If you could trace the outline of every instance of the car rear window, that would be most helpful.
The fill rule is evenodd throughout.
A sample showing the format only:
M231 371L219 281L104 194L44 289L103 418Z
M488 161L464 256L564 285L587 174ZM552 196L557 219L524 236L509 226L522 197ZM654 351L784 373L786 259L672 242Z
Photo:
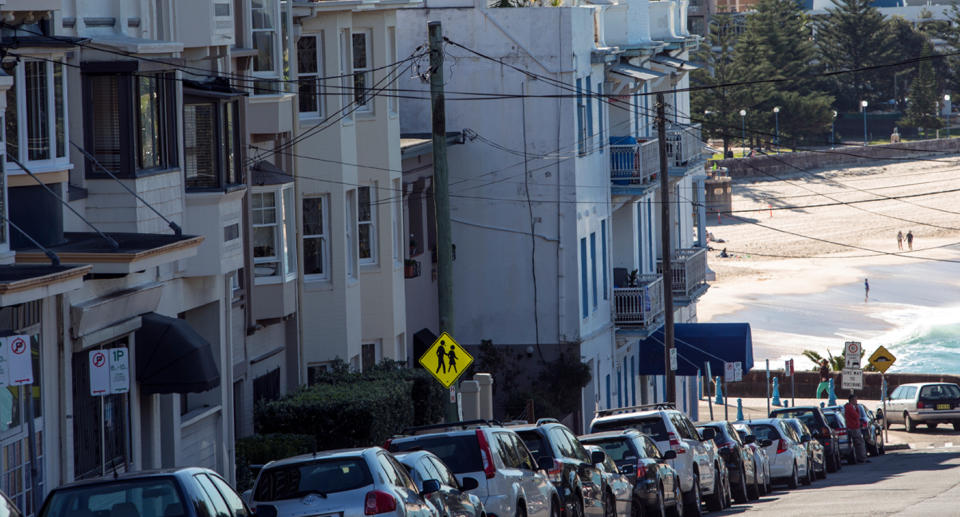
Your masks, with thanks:
M478 441L475 433L456 436L427 436L390 442L390 452L404 452L418 450L428 450L440 458L454 473L459 474L482 471L483 467Z
M312 493L326 494L354 490L373 484L373 479L365 460L358 457L312 461L308 463L291 464L268 468L262 472L256 483L254 499L258 501L273 501L299 498Z
M757 440L761 440L765 439L773 441L779 440L781 437L778 431L773 426L764 424L751 424L751 428Z
M594 445L600 447L613 461L622 463L628 457L642 457L646 456L642 452L638 453L630 444L630 439L626 437L620 438L613 438L601 440L595 440L581 441L585 445Z
M597 422L592 425L592 432L610 431L628 429L635 429L640 432L649 436L656 441L666 441L669 439L667 430L662 418L658 416L645 419L613 420Z
M553 458L555 456L550 445L539 432L531 430L531 431L516 432L520 437L533 457L538 458L549 457Z
M797 418L809 427L819 427L816 416L811 410L799 410L797 411L785 411L777 412L774 416L778 418Z
M825 417L828 423L832 428L836 429L841 428L846 426L842 425L838 415L834 412L830 411L831 412L825 412Z
M62 489L53 492L43 510L42 517L94 517L102 515L138 515L142 517L160 517L186 515L187 506L184 502L174 480L168 477L157 477L144 479L121 481Z
M955 399L960 398L960 388L952 384L938 384L934 385L929 385L921 387L919 397L925 399L931 399L935 400L940 399Z

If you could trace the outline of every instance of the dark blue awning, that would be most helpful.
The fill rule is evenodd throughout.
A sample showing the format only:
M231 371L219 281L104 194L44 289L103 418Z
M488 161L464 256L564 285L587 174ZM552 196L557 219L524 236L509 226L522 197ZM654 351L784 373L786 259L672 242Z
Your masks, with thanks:
M754 366L750 325L746 323L692 323L674 325L675 343L678 355L677 375L692 376L705 369L705 363L709 360L713 376L723 375L724 362L742 362L744 374ZM640 361L638 375L664 375L664 335L662 328L640 343L639 353Z

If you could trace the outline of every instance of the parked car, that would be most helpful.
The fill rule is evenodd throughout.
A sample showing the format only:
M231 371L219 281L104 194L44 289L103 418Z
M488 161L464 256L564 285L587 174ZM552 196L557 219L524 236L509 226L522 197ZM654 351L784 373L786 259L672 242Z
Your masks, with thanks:
M252 513L228 483L212 470L200 468L182 468L147 472L130 473L113 478L73 482L55 489L48 494L39 514L43 517L137 516L204 517L218 515L227 515L233 517L251 517Z
M835 431L829 426L821 408L817 406L798 406L788 408L776 409L770 412L770 417L785 418L797 418L810 428L812 438L816 439L823 447L827 460L827 472L834 472L840 469L841 457L839 445Z
M394 457L406 468L420 492L439 512L439 517L485 517L483 505L479 498L468 492L479 487L479 482L471 477L465 478L462 484L443 462L435 455L428 451L419 451L398 454Z
M824 413L827 418L828 423L835 432L838 440L841 457L846 458L849 463L855 463L855 454L852 443L848 435L844 417L841 410L836 406L824 408Z
M727 467L729 474L732 494L735 501L741 504L759 498L759 487L756 482L757 478L754 457L752 452L741 439L739 435L728 421L717 421L697 425L698 429L712 428L715 432L714 441ZM751 444L756 438L749 438Z
M601 472L606 486L612 493L615 504L615 515L618 517L631 517L632 503L632 492L633 486L628 477L622 473L611 458L605 454L601 447L592 445L583 445L587 452L592 455L599 453L603 454L604 458L603 462L596 465Z
M635 429L655 440L657 447L662 451L672 450L677 454L677 458L667 461L679 475L686 513L699 514L701 506L701 501L705 495L710 510L721 510L727 505L728 493L723 475L726 470L712 441L713 435L701 436L694 425L685 414L675 409L675 405L664 403L598 411L590 426L591 433L628 429Z
M606 454L589 454L569 428L554 419L541 419L535 424L512 425L507 428L517 433L536 459L541 468L547 471L550 480L559 492L564 515L572 517L587 515L602 517L613 517L616 512L616 501L614 493L606 484L602 470L598 467L604 460Z
M561 505L558 491L551 483L523 442L515 432L491 421L477 420L461 422L440 424L407 429L400 435L388 440L386 448L394 453L422 450L430 451L440 458L456 476L462 486L468 477L478 480L479 487L470 491L481 500L488 517L560 517Z
M676 517L684 515L683 502L678 473L666 462L677 457L676 451L669 449L662 453L651 438L633 429L620 431L610 431L580 436L581 443L602 448L632 485L631 511L629 515L644 515L648 513L658 516L663 515L667 508L671 508Z
M888 427L894 423L902 423L905 427L907 432L914 432L918 423L926 424L929 430L935 429L939 423L951 423L955 431L960 431L960 386L954 383L939 383L915 383L898 386L891 394L887 404L887 414L882 415Z
M745 420L753 431L758 440L768 440L772 443L765 448L770 461L770 468L771 476L774 481L783 481L791 488L798 488L801 478L807 476L807 470L809 463L806 459L806 450L791 428L780 418Z
M760 495L766 495L771 489L770 462L765 449L772 443L768 440L757 439L753 431L747 424L741 423L734 423L733 426L741 439L752 452L754 456L755 470L755 482L758 486ZM746 440L751 436L753 440Z
M402 465L388 452L379 447L327 451L297 456L267 463L259 473L252 489L251 506L258 517L265 515L279 517L307 515L334 514L354 516L388 514L400 517L439 517L438 511L421 496L421 492ZM426 493L439 490L439 480L424 489Z
M866 449L869 455L876 456L884 453L885 446L883 441L882 428L881 424L870 410L863 404L858 404L858 411L860 415L860 427L865 443ZM844 406L832 406L845 421L844 415Z
M2 492L0 492L0 516L5 517L22 517L22 514L13 502Z
M827 474L825 455L823 446L816 440L812 436L812 432L801 420L795 419L784 419L792 428L796 435L801 438L801 443L804 444L810 463L810 468L804 484L810 485L816 478L825 478Z

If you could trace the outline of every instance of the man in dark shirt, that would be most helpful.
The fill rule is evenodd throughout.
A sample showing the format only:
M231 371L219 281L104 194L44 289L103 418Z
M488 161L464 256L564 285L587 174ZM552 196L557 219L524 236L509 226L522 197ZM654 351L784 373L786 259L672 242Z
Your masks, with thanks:
M825 396L829 396L829 388L830 368L826 359L822 359L820 363L819 374L820 372L820 381L817 388L816 398L823 398L820 393L824 393Z
M854 454L856 463L861 463L868 462L864 440L861 429L861 419L856 396L851 393L848 398L848 403L844 405L844 416L848 435L854 448Z

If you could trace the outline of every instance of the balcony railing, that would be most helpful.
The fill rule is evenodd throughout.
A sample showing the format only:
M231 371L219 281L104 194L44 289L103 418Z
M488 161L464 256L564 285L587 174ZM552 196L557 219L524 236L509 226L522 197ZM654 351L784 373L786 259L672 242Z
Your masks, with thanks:
M696 161L702 153L703 144L701 140L701 124L687 125L680 127L669 128L666 130L668 165L671 167L681 168L686 167L691 163Z
M659 168L658 141L655 139L639 143L624 145L610 145L611 167L611 178L613 183L617 185L635 185L648 183L655 179Z
M658 322L664 311L663 302L662 282L661 277L654 275L642 275L638 278L637 287L614 288L614 316L616 325L633 326L639 326L645 328L650 328Z
M671 288L674 296L686 299L696 298L706 289L706 280L707 257L705 248L693 248L676 250L671 260L672 276ZM658 262L658 273L662 273L662 262Z

